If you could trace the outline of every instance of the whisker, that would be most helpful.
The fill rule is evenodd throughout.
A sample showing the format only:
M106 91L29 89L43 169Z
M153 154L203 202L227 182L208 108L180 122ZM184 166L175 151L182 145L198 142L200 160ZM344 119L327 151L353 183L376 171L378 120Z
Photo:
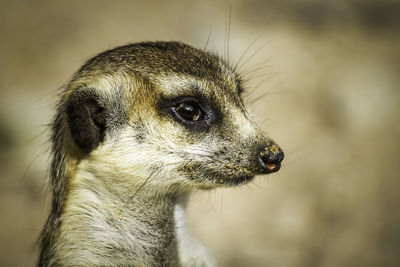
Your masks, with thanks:
M264 83L268 80L272 78L274 77L272 77L266 76L266 77L262 79L259 83L252 87L250 88L254 88L252 90L253 92L258 88Z
M267 121L270 121L270 119L268 118L264 119L263 120L259 125L259 128L262 129L264 125Z
M164 164L162 169L161 167L154 169L153 170L145 180L137 189L127 200L124 204L120 211L120 213L119 217L122 218L123 213L129 204L134 198L139 191L143 189L146 184L150 179L156 172L160 173L160 172L165 166L169 166L181 164L177 162L175 163Z
M275 73L270 73L262 74L254 76L254 75L248 78L243 80L244 82L248 82L252 80L259 79L257 78L262 78L266 77L268 79L275 77L280 74L277 72L273 72Z
M281 83L280 83L273 87L266 92L255 98L248 101L247 100L247 104L253 104L267 96L278 95L286 95L286 93L282 92L274 92L272 91L283 84Z
M282 167L285 167L290 166L298 162L298 159L294 159L290 161L283 162Z
M225 23L225 28L224 43L224 54L223 58L226 62L226 51L227 35L227 26L228 22L226 20Z
M156 173L155 172L160 170L162 168L156 168L158 169L154 169L141 185L139 187L128 199L123 206L120 212L120 218L122 218L123 213L126 208L128 205L136 195L145 185L151 177L152 176Z
M230 57L229 59L229 53L230 47L229 49L230 38L230 34L231 22L232 6L233 5L230 5L229 14L228 26L227 33L227 62L229 66Z
M203 49L205 51L206 50L210 40L212 33L212 25L211 23L210 28L207 40L205 45Z
M274 66L270 65L265 65L263 66L254 68L247 71L246 72L242 72L241 75L242 76L244 77L248 75L264 69L272 68Z
M254 66L258 66L263 65L267 62L271 61L271 57L268 57L258 62L256 62L255 61Z
M242 63L237 69L238 72L240 72L240 69L244 66L256 55L265 47L272 42L270 41L269 41L265 43L261 46L252 54L251 54L249 58Z
M23 183L26 179L28 176L28 174L31 168L36 161L37 160L41 157L45 155L47 155L47 151L43 151L45 152L41 152L34 157L26 168L20 182ZM40 173L39 171L38 173Z
M241 62L241 61L247 53L252 46L262 37L260 36L258 36L244 51L240 57L238 61L234 67L233 70L236 72L238 69L238 67Z
M296 150L298 151L291 151L287 153L285 153L288 160L283 161L282 167L283 166L288 166L292 165L296 163L303 158L304 158L303 155L299 155L295 156L292 155L299 151L300 149Z

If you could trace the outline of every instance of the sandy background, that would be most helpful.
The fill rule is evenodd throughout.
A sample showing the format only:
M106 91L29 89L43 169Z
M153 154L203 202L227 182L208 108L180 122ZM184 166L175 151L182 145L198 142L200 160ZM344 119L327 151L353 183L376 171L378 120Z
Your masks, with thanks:
M0 266L33 266L36 256L35 241L47 214L49 204L46 186L47 155L46 146L46 125L51 119L57 98L57 91L87 59L104 50L128 43L147 40L179 40L200 48L204 47L211 29L209 49L225 55L226 23L232 5L229 51L230 62L237 62L247 48L241 71L248 81L246 97L257 121L263 124L263 129L282 146L287 155L280 173L257 178L254 183L238 188L196 193L190 208L190 221L193 232L204 242L221 266L268 266L272 267L311 266L335 267L340 266L400 266L400 142L400 40L400 2L387 0L379 1L356 0L348 1L263 1L259 0L209 1L11 1L0 0L0 252Z

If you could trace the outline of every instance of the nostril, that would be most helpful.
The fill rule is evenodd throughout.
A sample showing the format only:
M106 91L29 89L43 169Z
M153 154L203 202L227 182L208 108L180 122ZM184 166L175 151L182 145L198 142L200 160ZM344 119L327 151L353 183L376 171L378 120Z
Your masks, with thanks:
M265 173L270 173L275 172L279 170L281 166L281 162L282 162L284 158L284 154L282 150L280 148L274 149L272 150L268 148L261 153L260 154L260 160L262 168L263 169Z

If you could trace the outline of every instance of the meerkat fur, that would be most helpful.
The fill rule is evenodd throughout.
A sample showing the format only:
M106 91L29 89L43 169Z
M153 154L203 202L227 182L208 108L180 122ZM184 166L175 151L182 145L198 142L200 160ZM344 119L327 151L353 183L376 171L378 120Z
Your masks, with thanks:
M52 133L51 172L52 206L49 216L40 236L40 255L37 266L215 266L205 249L191 236L186 227L186 207L189 195L193 190L235 186L249 182L255 175L270 173L279 170L283 155L282 150L260 130L250 117L241 99L242 82L238 74L226 62L215 55L178 42L144 42L119 47L102 53L86 62L72 78L63 91L51 129Z

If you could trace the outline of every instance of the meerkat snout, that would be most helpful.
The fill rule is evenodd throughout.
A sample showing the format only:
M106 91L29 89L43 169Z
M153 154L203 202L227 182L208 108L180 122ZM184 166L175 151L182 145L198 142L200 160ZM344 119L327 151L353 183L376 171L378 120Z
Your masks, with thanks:
M262 132L247 111L242 98L243 86L239 75L226 62L215 55L178 42L144 42L125 46L104 52L91 59L73 76L62 95L52 127L52 152L51 175L53 197L52 210L41 236L41 254L38 266L211 266L213 261L208 260L202 247L189 238L184 228L184 201L191 190L235 186L249 182L257 175L279 171L284 155L280 147Z
M274 172L276 172L280 169L281 165L282 160L283 161L284 157L284 153L281 148L271 141L270 140L264 150L260 152L259 157L260 162L262 167L266 174Z

